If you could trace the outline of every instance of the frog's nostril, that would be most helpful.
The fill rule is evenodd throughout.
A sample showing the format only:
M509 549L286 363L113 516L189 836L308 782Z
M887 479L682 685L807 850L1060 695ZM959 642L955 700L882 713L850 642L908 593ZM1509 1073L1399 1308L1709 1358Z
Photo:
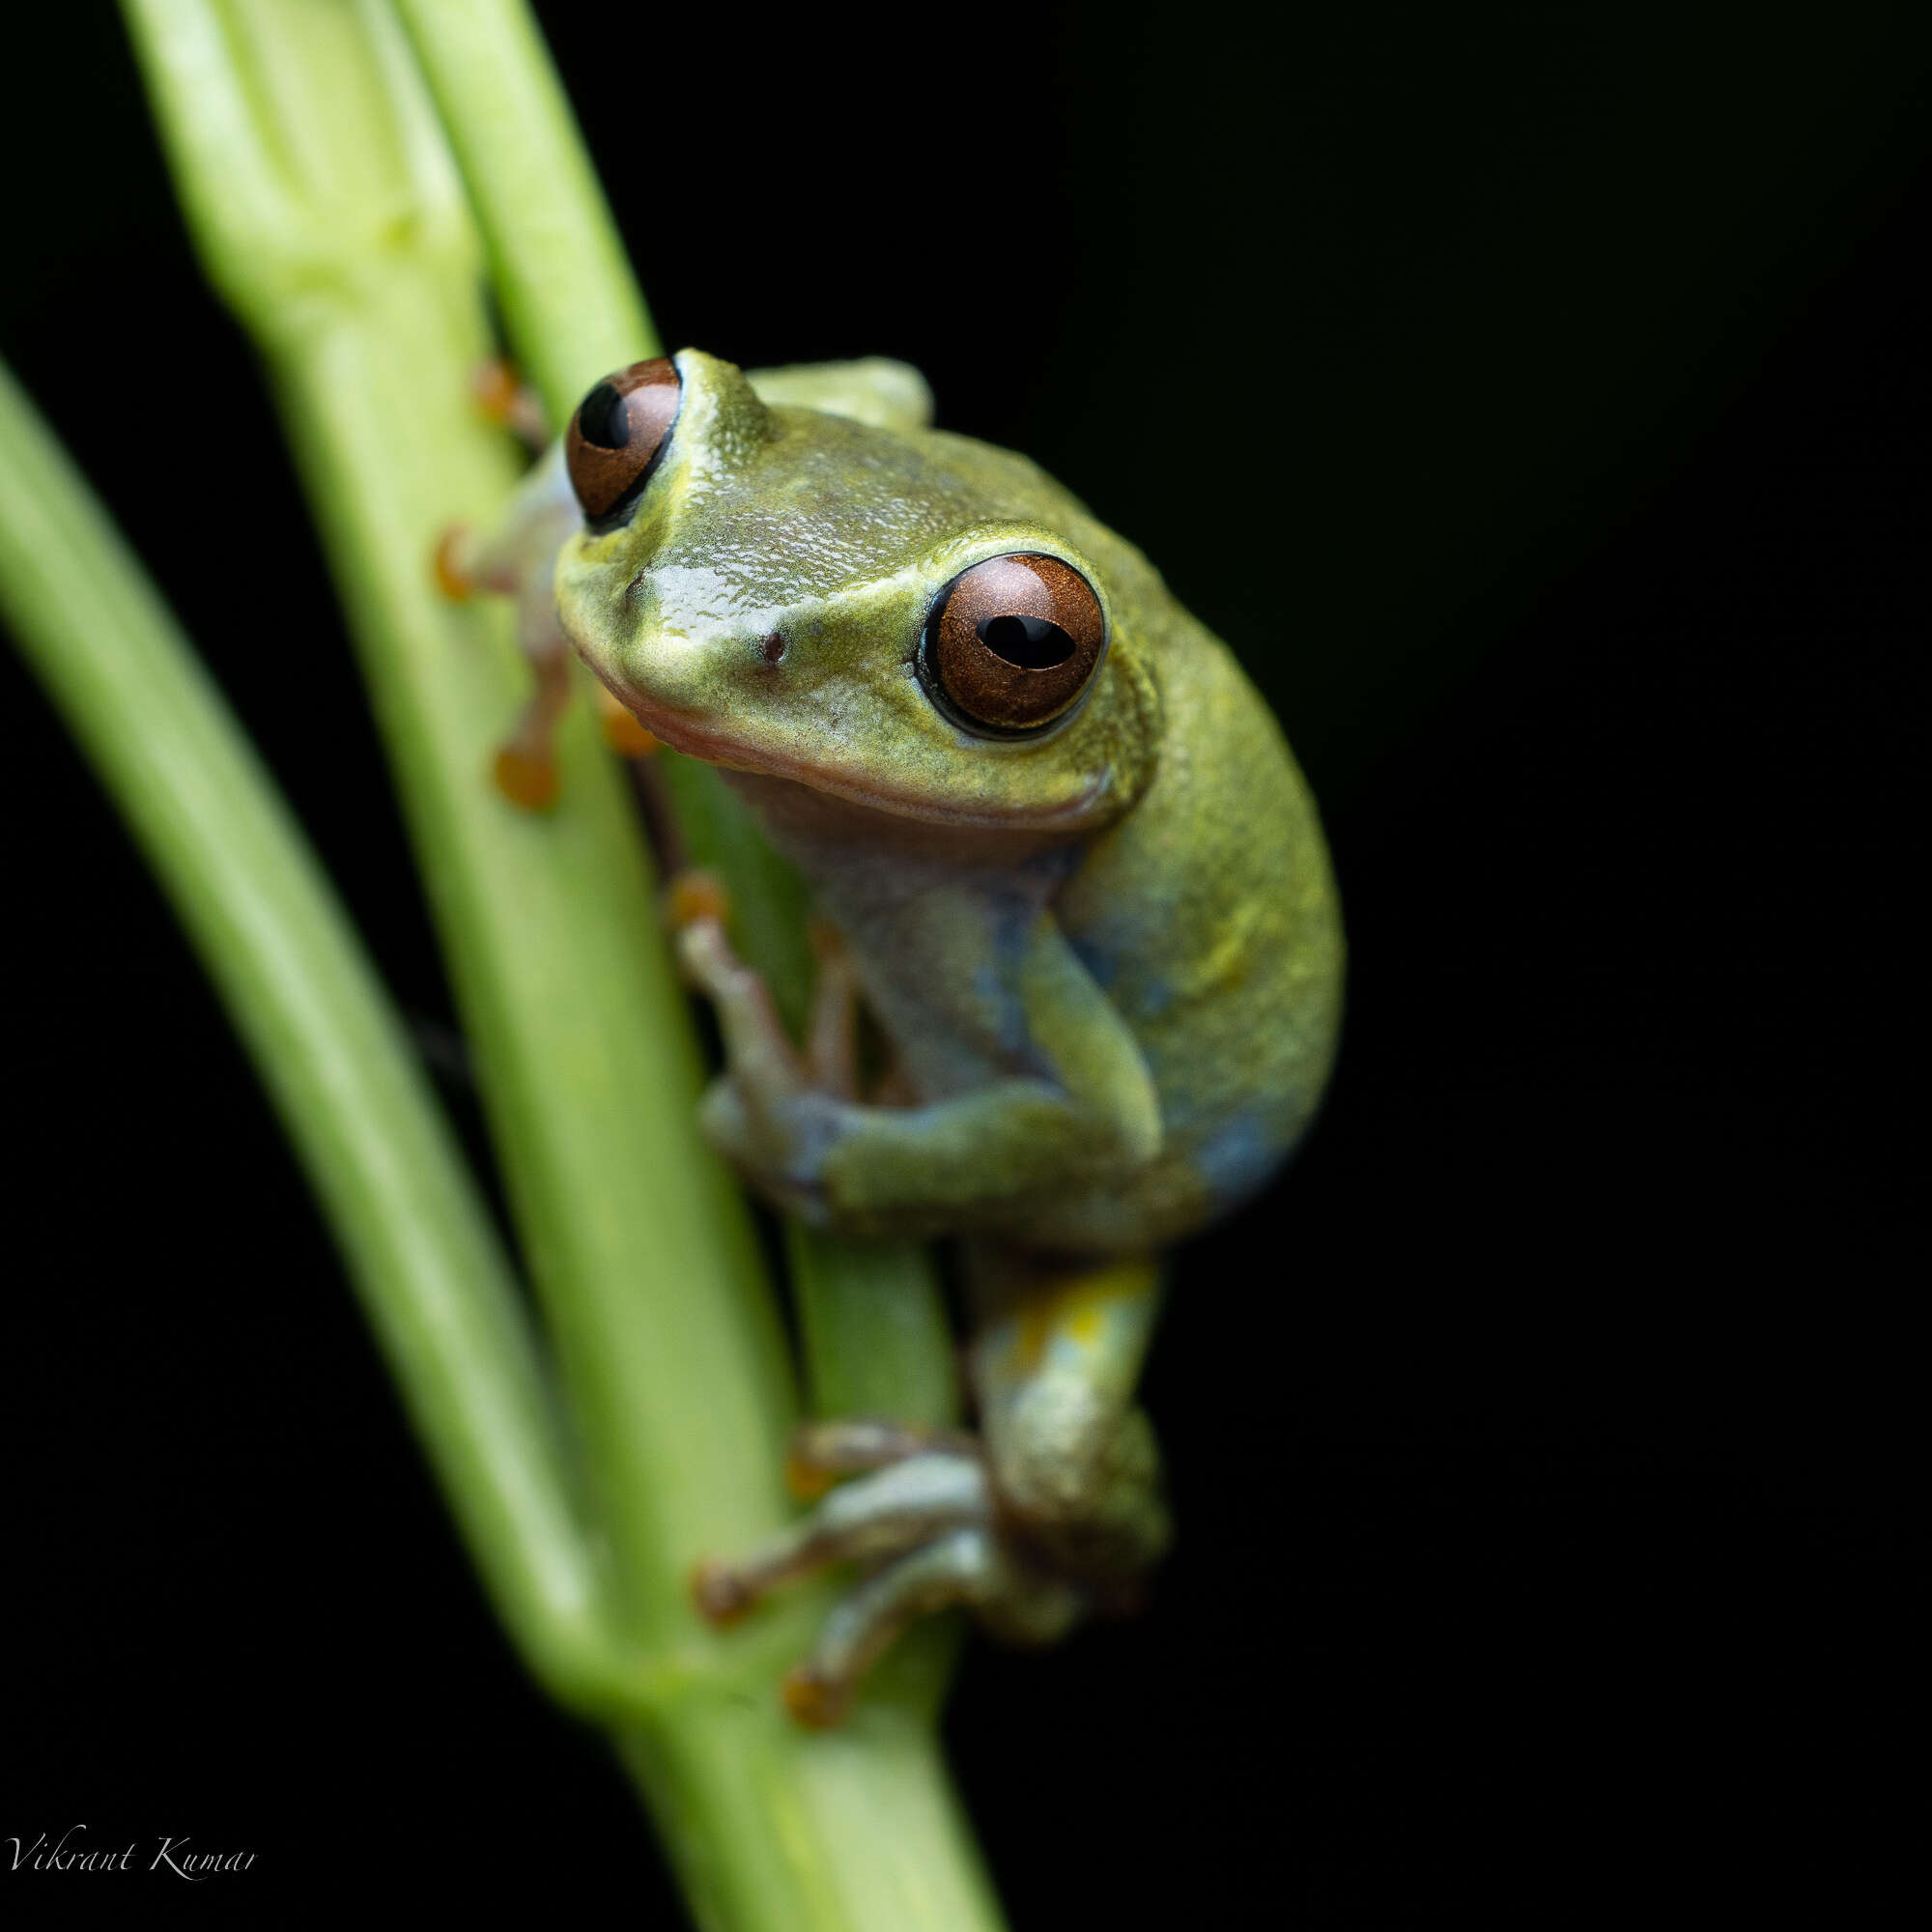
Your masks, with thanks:
M767 664L776 665L783 659L788 645L781 633L775 632L763 638L759 645L760 654Z

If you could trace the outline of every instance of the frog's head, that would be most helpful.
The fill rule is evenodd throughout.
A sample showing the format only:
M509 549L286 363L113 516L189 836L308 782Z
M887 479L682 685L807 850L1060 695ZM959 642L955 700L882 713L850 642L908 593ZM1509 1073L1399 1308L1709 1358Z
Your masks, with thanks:
M791 780L869 808L923 819L1005 827L1090 829L1124 811L1148 781L1156 750L1158 701L1124 607L1142 607L1147 565L1026 460L963 439L923 431L903 436L813 411L764 406L737 367L689 350L672 360L639 363L593 388L571 421L566 460L586 524L563 550L556 580L562 622L578 650L611 692L666 743L720 765Z

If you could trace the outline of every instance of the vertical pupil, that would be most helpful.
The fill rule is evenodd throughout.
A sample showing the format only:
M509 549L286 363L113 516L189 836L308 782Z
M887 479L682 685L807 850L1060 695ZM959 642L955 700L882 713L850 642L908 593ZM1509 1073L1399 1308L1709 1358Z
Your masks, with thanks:
M578 422L580 434L586 442L611 450L622 450L629 439L628 410L624 397L607 381L596 385L585 398L580 409Z
M1049 669L1066 661L1075 649L1071 638L1059 626L1046 619L1015 613L1004 613L983 620L977 628L978 639L991 651L1006 662L1027 669Z

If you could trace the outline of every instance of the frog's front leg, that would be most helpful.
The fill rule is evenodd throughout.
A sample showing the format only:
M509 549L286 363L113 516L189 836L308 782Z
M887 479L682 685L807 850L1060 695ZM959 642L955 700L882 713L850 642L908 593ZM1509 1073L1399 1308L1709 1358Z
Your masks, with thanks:
M798 1144L814 1138L807 1119L813 1111L852 1103L858 1089L856 1016L859 990L849 961L827 928L815 923L812 936L818 965L805 1053L794 1048L764 978L738 958L724 928L728 901L723 884L707 871L687 871L673 882L668 902L680 964L689 980L710 998L723 1034L728 1070L708 1091L699 1115L707 1138L780 1205L817 1219L809 1157L801 1157Z
M1158 1304L1155 1268L1146 1261L1052 1267L1012 1251L977 1245L968 1268L980 1325L970 1354L982 1432L979 1438L877 1421L807 1424L793 1441L792 1467L808 1478L852 1476L800 1521L739 1563L704 1563L694 1581L697 1607L716 1624L735 1623L768 1591L843 1559L871 1564L870 1572L830 1613L811 1653L784 1680L785 1703L799 1720L816 1726L839 1721L865 1673L911 1620L955 1605L970 1607L992 1632L1013 1642L1043 1643L1061 1636L1091 1608L1121 1605L1169 1540L1152 1433L1130 1400Z
M809 1065L790 1043L762 978L736 957L720 919L699 908L681 923L676 945L685 973L714 1002L728 1064L706 1096L700 1119L707 1136L770 1200L814 1223L860 1235L902 1236L1011 1231L1043 1203L1099 1180L1116 1181L1152 1161L1162 1144L1159 1102L1147 1065L1128 1029L1075 957L1045 907L994 950L975 952L974 921L960 923L953 955L930 955L928 1030L955 1034L987 1077L941 1098L908 1106L868 1105Z
M581 519L558 442L535 465L516 490L499 525L487 534L457 525L443 533L435 557L436 578L445 595L460 602L481 591L514 598L518 644L534 676L531 694L495 755L492 774L496 786L515 803L535 810L554 803L558 783L554 747L554 731L573 696L572 648L558 619L554 584L556 554ZM596 696L606 740L626 756L644 756L655 742L611 694L598 685Z

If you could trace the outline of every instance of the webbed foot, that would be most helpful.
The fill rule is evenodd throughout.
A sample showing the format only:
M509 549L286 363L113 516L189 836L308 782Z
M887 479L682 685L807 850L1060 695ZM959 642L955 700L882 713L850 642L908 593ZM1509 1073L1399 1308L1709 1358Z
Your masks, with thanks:
M996 1250L980 1249L974 1282L980 1324L970 1351L983 1435L874 1421L815 1422L796 1432L786 1471L795 1493L824 1498L797 1522L737 1563L701 1563L692 1582L698 1610L717 1626L737 1622L768 1592L846 1559L868 1566L865 1577L830 1613L811 1653L784 1681L785 1703L802 1723L837 1723L867 1670L912 1620L954 1605L968 1607L995 1636L1035 1646L1060 1638L1088 1613L1132 1607L1144 1575L1165 1549L1170 1533L1152 1428L1129 1396L1158 1300L1154 1269L1143 1261L1047 1269Z
M795 1489L813 1489L844 1477L809 1515L737 1564L705 1561L693 1576L693 1596L701 1614L719 1628L738 1622L767 1592L844 1560L867 1565L867 1575L831 1610L810 1655L786 1674L781 1692L794 1719L816 1729L841 1722L864 1675L912 1621L961 1605L1009 1641L1042 1644L1065 1634L1089 1605L1077 1585L1028 1560L1006 1523L982 1451L973 1438L954 1431L922 1431L889 1423L858 1421L806 1425L795 1435L787 1470Z

